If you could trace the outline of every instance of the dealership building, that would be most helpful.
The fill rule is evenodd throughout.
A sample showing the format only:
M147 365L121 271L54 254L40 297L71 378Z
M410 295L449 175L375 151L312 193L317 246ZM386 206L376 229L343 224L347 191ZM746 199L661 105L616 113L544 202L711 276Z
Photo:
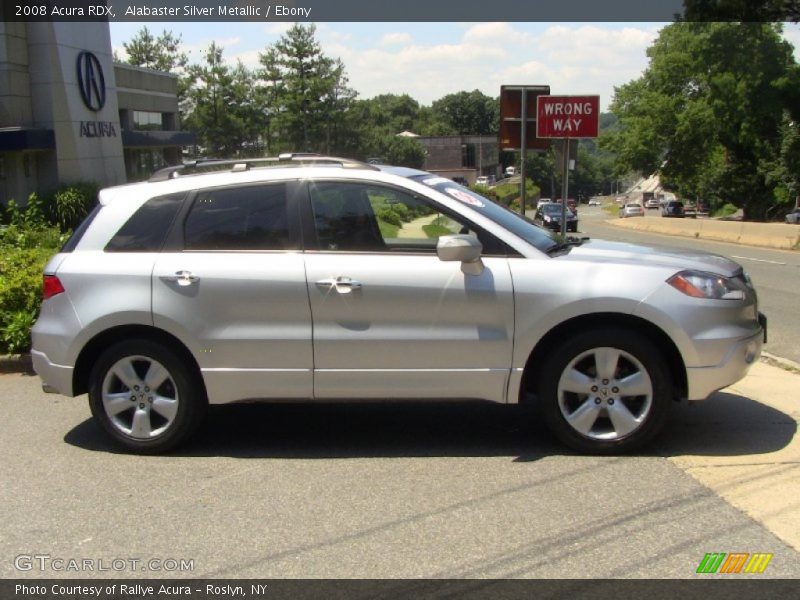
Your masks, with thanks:
M157 168L180 161L182 147L194 144L194 135L180 130L177 93L177 77L172 74L114 63L108 23L59 23L37 22L19 23L2 21L0 25L0 201L4 206L11 198L23 204L31 192L46 192L63 184L94 181L102 187L145 178Z

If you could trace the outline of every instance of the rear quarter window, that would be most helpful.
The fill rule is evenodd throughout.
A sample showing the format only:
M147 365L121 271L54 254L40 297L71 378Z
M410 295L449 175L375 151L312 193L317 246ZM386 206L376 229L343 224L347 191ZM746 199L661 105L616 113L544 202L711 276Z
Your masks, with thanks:
M60 250L61 253L69 253L73 251L92 222L100 211L102 207L99 203L94 208L79 226L74 230L72 234Z
M152 198L143 204L128 220L120 229L105 247L106 252L159 252L163 246L166 236L185 197L186 193L178 193Z

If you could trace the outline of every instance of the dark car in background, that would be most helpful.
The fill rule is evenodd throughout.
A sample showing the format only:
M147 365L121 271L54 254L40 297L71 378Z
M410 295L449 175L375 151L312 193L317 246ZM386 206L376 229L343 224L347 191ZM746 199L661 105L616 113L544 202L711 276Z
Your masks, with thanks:
M795 207L792 212L791 212L786 215L785 220L787 224L796 224L800 225L800 207Z
M662 217L679 217L681 218L685 216L684 208L684 204L680 201L667 201L662 208Z
M538 207L534 217L534 222L554 231L561 231L562 206L560 203L552 202L554 203L545 203ZM573 232L577 232L578 219L575 213L568 207L566 210L566 231Z

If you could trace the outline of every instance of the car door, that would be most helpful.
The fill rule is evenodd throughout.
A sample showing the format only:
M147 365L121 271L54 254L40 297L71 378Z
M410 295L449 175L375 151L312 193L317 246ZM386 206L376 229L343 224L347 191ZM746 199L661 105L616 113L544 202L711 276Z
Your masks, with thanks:
M166 249L158 256L152 276L154 324L176 336L187 344L198 361L212 404L254 398L311 398L313 393L312 378L311 316L308 301L303 260L299 242L299 223L293 198L297 184L281 182L200 190L191 197L173 229Z
M306 244L305 260L314 330L314 393L316 398L478 398L504 402L513 344L513 293L510 272L502 243L482 232L475 232L467 220L438 208L434 202L398 188L362 182L320 181L308 182L308 195L303 216ZM484 270L478 276L462 273L461 263L440 261L435 250L438 236L469 231L482 237Z

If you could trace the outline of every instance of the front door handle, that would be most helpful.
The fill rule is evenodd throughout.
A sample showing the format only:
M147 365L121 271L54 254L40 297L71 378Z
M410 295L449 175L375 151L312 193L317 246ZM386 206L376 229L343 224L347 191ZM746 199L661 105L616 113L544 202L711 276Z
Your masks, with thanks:
M351 293L353 290L362 288L362 284L360 282L347 277L339 276L341 277L323 279L316 282L316 286L323 288L334 288L341 294Z
M162 276L161 279L166 281L177 282L181 286L187 286L199 281L200 278L189 271L185 270L180 270L182 271L177 271L174 275Z

